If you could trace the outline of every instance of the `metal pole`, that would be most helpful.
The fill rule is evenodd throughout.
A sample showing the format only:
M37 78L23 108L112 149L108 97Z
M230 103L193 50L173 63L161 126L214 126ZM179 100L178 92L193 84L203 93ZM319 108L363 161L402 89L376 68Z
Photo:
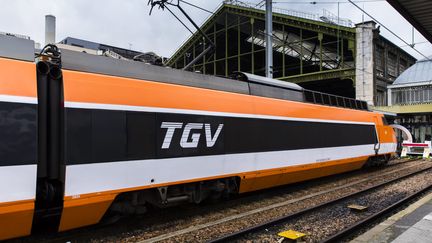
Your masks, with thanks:
M251 18L251 33L252 39L251 52L252 50L251 59L251 73L254 74L255 74L255 50L254 45L255 47L254 25L254 20L255 19Z
M338 1L338 11L337 28L337 55L336 59L337 63L337 66L340 68L340 38L340 4Z
M266 26L265 30L266 38L266 77L271 78L273 77L273 64L272 37L272 0L266 0L266 18L265 16Z
M283 41L283 48L282 55L283 53L282 60L282 77L285 77L286 75L286 66L285 68L286 60L286 47L288 36L287 32L286 34L285 31L285 25L282 25Z

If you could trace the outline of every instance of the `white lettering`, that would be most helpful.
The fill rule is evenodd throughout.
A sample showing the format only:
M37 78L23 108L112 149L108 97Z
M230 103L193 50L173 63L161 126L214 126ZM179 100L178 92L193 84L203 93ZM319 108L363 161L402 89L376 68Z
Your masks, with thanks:
M199 133L193 133L191 136L191 141L188 141L190 134L192 129L201 129L203 128L203 124L201 123L188 123L185 127L181 138L180 145L183 148L196 148L198 145L199 139L201 134Z
M166 128L167 130L162 146L162 149L168 149L170 146L175 130L176 129L181 128L183 127L183 123L169 122L164 122L161 124L161 128Z
M224 124L219 124L214 134L212 136L211 124L195 123L187 123L184 127L180 141L180 146L183 148L197 148L198 146L202 131L192 133L192 130L201 130L205 127L205 131L206 146L209 148L213 147L216 143L219 136L223 128ZM162 122L161 128L166 129L166 133L161 147L163 149L169 149L176 129L183 129L183 123L179 122Z
M211 132L211 125L209 124L205 124L205 128L206 142L207 147L213 147L215 144L221 131L222 131L223 125L224 124L219 124L219 125L212 139Z

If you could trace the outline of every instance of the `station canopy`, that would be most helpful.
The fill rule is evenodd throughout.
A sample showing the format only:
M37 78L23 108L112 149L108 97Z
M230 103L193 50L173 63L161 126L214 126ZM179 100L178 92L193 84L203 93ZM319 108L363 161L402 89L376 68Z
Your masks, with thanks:
M395 9L415 27L428 41L432 43L432 0L387 0Z

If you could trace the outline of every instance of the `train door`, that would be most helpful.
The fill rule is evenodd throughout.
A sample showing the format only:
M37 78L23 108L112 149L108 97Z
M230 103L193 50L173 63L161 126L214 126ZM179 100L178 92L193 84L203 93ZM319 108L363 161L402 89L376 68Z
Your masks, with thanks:
M0 240L29 235L31 232L36 192L37 159L37 98L36 75L36 66L34 62L34 42L29 40L12 36L0 35Z

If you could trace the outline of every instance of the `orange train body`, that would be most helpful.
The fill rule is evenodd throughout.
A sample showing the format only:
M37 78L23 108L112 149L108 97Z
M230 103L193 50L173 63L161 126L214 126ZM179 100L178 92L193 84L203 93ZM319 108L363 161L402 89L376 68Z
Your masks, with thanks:
M43 87L40 76L60 86L49 84L47 89L48 97L60 97L61 101L52 108L60 110L58 114L51 110L48 116L59 116L60 141L62 145L58 163L63 170L55 180L60 185L56 195L61 195L58 210L57 231L63 231L98 223L121 195L152 190L193 185L198 182L225 183L225 189L238 194L360 169L373 157L387 157L395 152L396 140L393 129L384 123L383 115L369 111L343 108L256 95L160 81L153 78L136 78L84 70L65 64L60 78L50 73L43 76L34 63L0 58L0 103L12 106L3 110L9 122L20 121L17 112L27 112L27 121L20 122L21 129L30 124L31 132L11 129L14 136L25 135L30 146L15 149L13 156L5 155L5 147L0 153L5 157L0 159L0 175L15 171L29 178L14 179L27 193L16 192L13 184L0 198L0 240L29 235L34 225L40 223L35 215L39 215L48 210L34 204L41 197L35 183L46 182L47 176L40 172L41 134L40 122ZM20 157L26 148L31 149L31 157ZM6 191L6 179L0 177L1 189ZM236 189L230 189L227 182L235 181ZM48 63L52 71L56 68L56 64ZM234 80L219 79L224 82L241 82ZM194 74L198 79L204 75ZM157 72L165 72L163 67ZM303 138L298 133L305 133Z
M34 204L36 189L36 166L28 165L14 165L6 167L2 167L7 160L11 160L4 150L8 148L4 145L1 146L0 161L0 240L22 236L30 234L32 227L32 223L34 211ZM36 69L34 63L6 59L0 58L0 96L23 97L27 100L35 100L37 96L36 83ZM3 124L14 120L19 123L19 117L4 111L0 111L1 116L0 119ZM3 137L8 133L2 132L3 139L10 139L10 137ZM19 171L21 166L30 168L23 168L23 172ZM23 154L30 151L16 151ZM23 111L18 106L16 112Z

